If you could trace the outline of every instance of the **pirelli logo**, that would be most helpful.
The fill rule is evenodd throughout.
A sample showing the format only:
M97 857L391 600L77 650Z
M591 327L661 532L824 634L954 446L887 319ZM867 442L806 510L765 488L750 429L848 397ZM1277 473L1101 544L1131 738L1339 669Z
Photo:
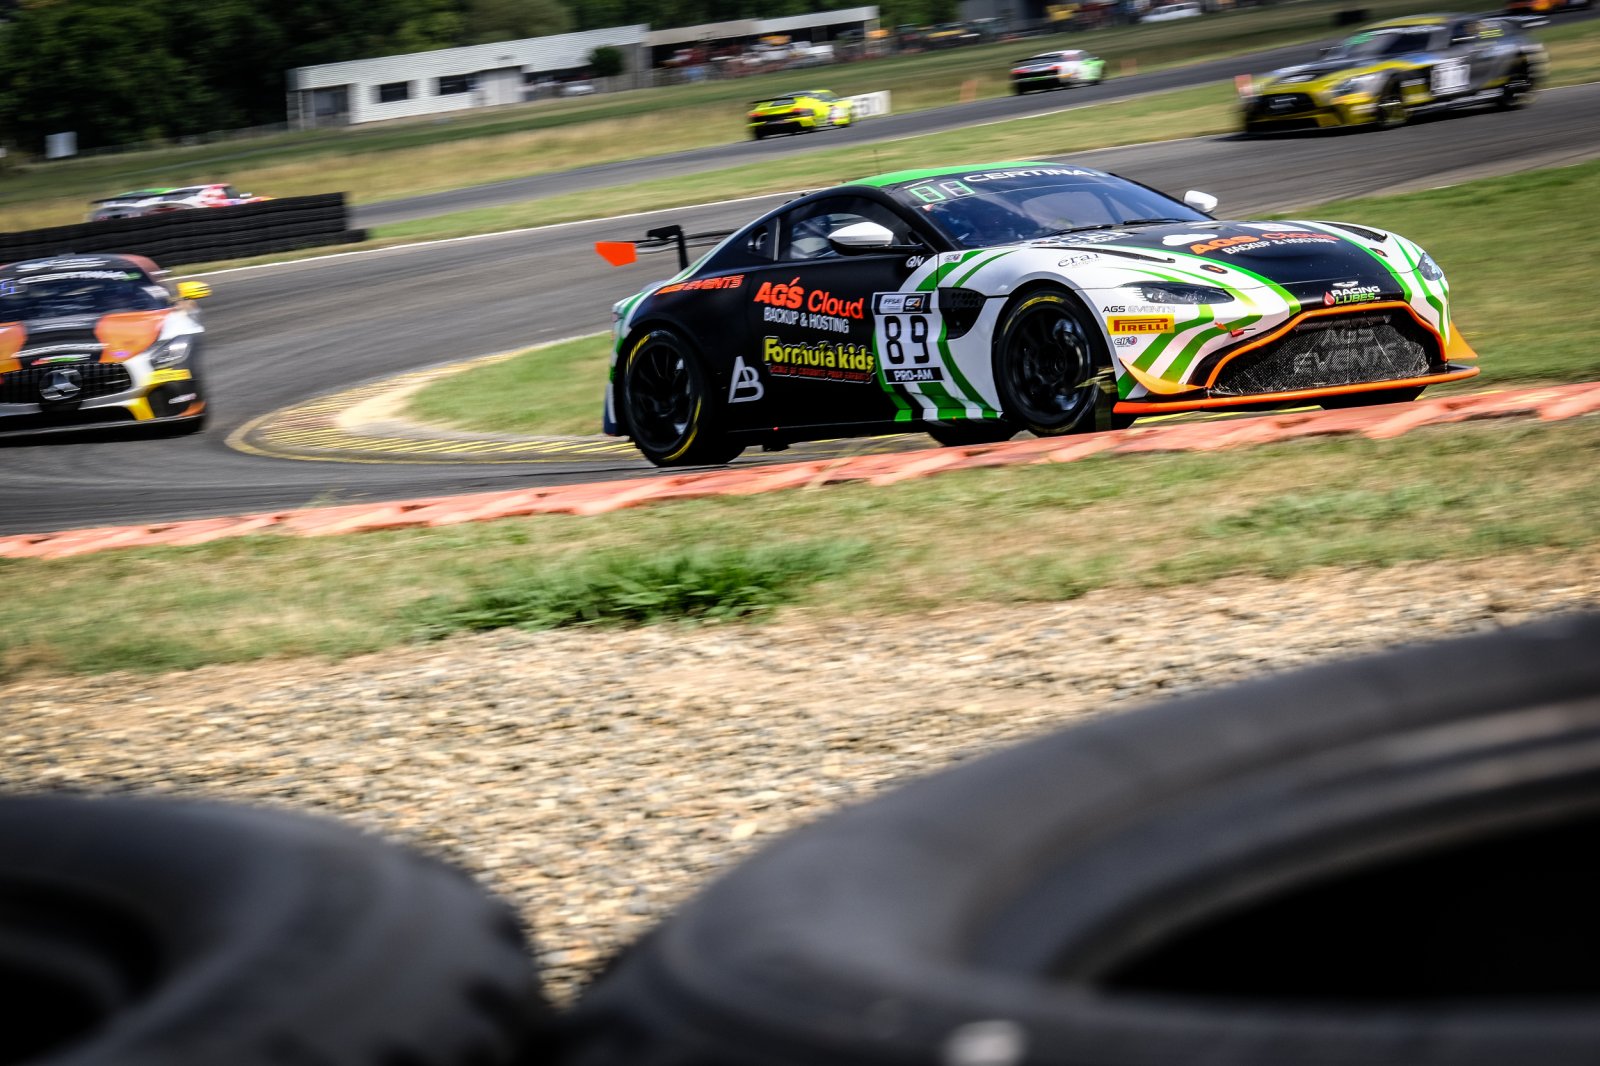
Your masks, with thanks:
M1141 315L1139 316L1113 316L1109 318L1109 330L1113 333L1133 334L1148 333L1165 333L1174 331L1174 317L1170 315Z

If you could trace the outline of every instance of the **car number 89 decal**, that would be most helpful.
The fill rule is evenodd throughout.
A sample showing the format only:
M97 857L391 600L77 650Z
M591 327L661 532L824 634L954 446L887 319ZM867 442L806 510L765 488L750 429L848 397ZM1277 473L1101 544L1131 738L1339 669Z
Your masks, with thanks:
M929 293L879 293L874 295L875 329L877 345L885 381L890 384L907 385L945 380L937 347L937 338L942 326Z

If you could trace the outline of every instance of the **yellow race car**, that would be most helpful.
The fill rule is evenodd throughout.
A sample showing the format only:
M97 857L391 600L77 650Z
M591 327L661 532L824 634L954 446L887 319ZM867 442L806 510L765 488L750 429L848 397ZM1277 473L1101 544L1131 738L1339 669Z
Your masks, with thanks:
M1255 82L1242 98L1242 129L1246 135L1279 130L1371 125L1384 129L1404 124L1411 115L1424 111L1487 104L1509 109L1522 105L1544 78L1549 60L1542 45L1525 36L1517 20L1473 15L1433 15L1394 19L1369 26L1329 49L1315 62L1277 70Z
M772 134L809 132L821 129L849 126L853 120L853 109L850 101L825 90L812 90L792 93L756 102L748 114L748 127L753 139L760 140Z

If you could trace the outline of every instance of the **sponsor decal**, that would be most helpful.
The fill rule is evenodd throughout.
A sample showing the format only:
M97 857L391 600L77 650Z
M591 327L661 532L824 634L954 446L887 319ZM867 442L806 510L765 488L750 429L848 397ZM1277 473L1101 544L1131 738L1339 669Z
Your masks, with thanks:
M1163 245L1172 247L1194 242L1207 240L1213 235L1206 233L1199 234L1169 234L1163 238Z
M921 266L926 261L926 257L919 255L914 255L907 258L905 265L906 269L915 269Z
M91 357L86 354L67 354L65 355L55 355L39 357L33 360L34 366L85 362Z
M786 284L764 282L753 298L754 302L792 310L804 309L814 317L820 315L859 320L865 317L865 297L852 300L840 299L827 290L815 289L808 292L797 277Z
M928 313L931 309L931 294L926 292L907 293L903 292L888 292L873 294L873 311L878 314Z
M682 291L704 290L736 289L742 286L744 279L744 274L719 277L696 279L691 281L667 285L655 291L657 295L666 294Z
M962 179L967 182L985 182L1002 181L1017 178L1028 178L1048 176L1070 176L1093 177L1103 176L1101 172L1080 168L1065 167L1055 168L1051 167L995 171L967 175Z
M829 341L806 343L787 342L769 335L763 341L763 357L772 376L851 382L867 382L872 380L876 372L876 359L867 345Z
M156 385L178 381L189 380L192 376L188 369L180 368L169 368L155 371L151 376L149 384Z
M63 258L40 263L22 265L17 268L19 272L26 272L40 270L57 270L84 267L103 267L107 265L105 259L95 258Z
M755 367L747 365L741 356L736 356L733 368L728 399L728 403L754 402L764 398L764 387L759 376L759 372Z
M1116 231L1102 231L1082 234L1071 234L1063 235L1060 239L1063 244L1095 244L1124 239L1129 235Z
M1112 316L1107 323L1111 333L1135 334L1148 333L1165 333L1172 332L1176 326L1173 315L1142 315L1140 316Z
M1113 344L1118 347L1130 347L1135 346L1138 342L1138 337L1131 335L1118 335L1113 338Z
M167 401L170 405L176 406L176 405L193 403L199 397L194 393L185 393L173 397Z
M1103 257L1097 253L1081 253L1060 259L1057 264L1058 267L1069 267L1101 259Z
M1171 315L1175 312L1173 307L1167 305L1151 304L1130 304L1126 305L1107 305L1100 308L1103 314L1134 314L1138 315L1161 314Z
M1189 251L1193 254L1207 254L1219 251L1229 255L1273 246L1309 243L1337 243L1338 239L1330 235L1301 231L1272 231L1259 234L1224 237L1191 245Z
M1360 286L1353 282L1342 283L1343 287L1336 285L1333 290L1324 293L1323 302L1325 306L1333 306L1373 301L1380 297L1380 288L1375 285Z
M886 380L892 384L917 384L944 380L941 367L935 366L921 366L908 368L886 368L885 373Z
M1201 265L1203 270L1218 274L1227 274L1227 269L1223 267L1207 263Z
M0 281L0 296L5 296L16 295L20 290L16 280L6 279Z

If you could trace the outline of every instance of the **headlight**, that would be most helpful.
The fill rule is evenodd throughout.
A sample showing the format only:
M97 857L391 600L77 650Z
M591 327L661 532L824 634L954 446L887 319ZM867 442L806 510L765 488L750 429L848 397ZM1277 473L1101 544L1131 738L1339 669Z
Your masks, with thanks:
M1423 252L1417 266L1418 273L1427 280L1438 282L1444 280L1444 273L1428 253Z
M1340 97L1360 93L1370 93L1384 76L1384 72L1373 72L1348 78L1335 85L1331 91L1331 96Z
M189 335L176 337L154 348L150 356L152 366L158 368L172 367L186 362L193 346L193 337Z
M1151 303L1189 305L1212 304L1230 302L1235 298L1225 290L1212 286L1176 283L1134 282L1122 287L1136 289L1144 300Z

